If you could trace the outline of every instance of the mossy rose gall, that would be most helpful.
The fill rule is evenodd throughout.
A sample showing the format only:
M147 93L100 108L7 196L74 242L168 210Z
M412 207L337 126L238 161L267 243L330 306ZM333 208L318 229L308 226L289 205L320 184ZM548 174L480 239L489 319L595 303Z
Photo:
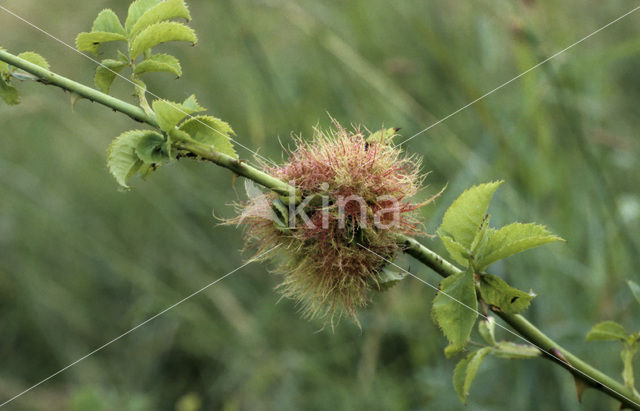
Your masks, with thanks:
M248 202L241 205L241 214L230 222L246 225L246 243L260 253L277 245L281 246L275 258L278 272L284 276L280 287L283 295L299 302L304 314L309 317L320 317L332 321L346 314L356 320L357 310L367 305L370 290L381 290L380 275L382 268L401 251L396 239L397 234L421 234L416 210L433 199L417 205L411 201L418 191L424 177L420 170L420 159L415 156L405 156L400 149L390 144L391 132L380 131L367 137L358 129L351 131L334 122L333 128L327 131L316 129L310 142L298 138L294 140L295 148L287 153L289 161L278 167L265 166L271 174L295 187L298 193L285 198L274 193L251 195Z

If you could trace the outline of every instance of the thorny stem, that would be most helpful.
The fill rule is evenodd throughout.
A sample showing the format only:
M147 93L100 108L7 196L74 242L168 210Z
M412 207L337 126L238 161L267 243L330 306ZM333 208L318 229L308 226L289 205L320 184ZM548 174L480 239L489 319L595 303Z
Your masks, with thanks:
M640 398L627 387L598 370L560 346L521 315L508 314L494 310L495 314L499 316L526 340L544 350L544 358L551 360L569 371L577 379L619 401L624 407L640 411ZM158 128L158 124L153 115L138 107L56 74L0 49L0 60L35 75L41 83L54 85L127 115L135 120ZM177 147L232 171L282 195L297 194L295 189L286 183L254 167L225 154L216 151L211 147L195 142L177 142ZM424 246L416 240L399 234L398 243L403 247L405 252L432 269L444 278L460 272L458 268L436 253Z
M551 360L571 372L576 379L581 380L589 386L603 392L619 401L628 408L640 411L640 399L629 388L593 367L575 355L563 348L531 323L524 316L517 314L508 314L495 309L492 311L500 317L519 334L530 343L543 350L544 358ZM443 277L447 277L461 272L462 271L436 253L424 246L414 239L409 237L400 235L397 240L405 247L405 252L431 268Z
M212 147L196 142L176 142L177 148L190 152L203 159L205 159L230 170L237 174L249 179L282 195L287 196L288 194L296 192L295 188L284 182L242 161L223 153L215 151Z

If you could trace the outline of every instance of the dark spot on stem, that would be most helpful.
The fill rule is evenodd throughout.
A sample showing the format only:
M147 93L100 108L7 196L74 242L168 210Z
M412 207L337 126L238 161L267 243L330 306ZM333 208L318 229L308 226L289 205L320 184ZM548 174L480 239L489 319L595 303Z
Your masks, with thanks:
M492 305L491 304L489 308L494 312L502 312L502 309L498 306Z
M516 296L512 298L511 301L512 304L520 297Z
M562 352L558 349L554 347L549 350L549 353L556 359L572 367L573 368Z

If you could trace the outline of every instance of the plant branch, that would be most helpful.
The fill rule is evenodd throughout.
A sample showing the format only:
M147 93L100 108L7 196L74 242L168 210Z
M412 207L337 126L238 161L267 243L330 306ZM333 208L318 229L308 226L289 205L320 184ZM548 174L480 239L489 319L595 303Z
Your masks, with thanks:
M54 85L70 92L75 93L93 102L99 103L116 111L124 114L139 122L145 123L159 130L159 125L153 115L147 113L141 108L64 77L0 49L0 60L34 75L38 78L40 83ZM254 167L223 153L218 152L205 145L194 142L177 143L178 147L230 170L237 174L250 179L282 195L288 195L296 192L295 188Z
M75 93L93 102L97 102L119 112L127 115L137 121L146 123L154 127L158 127L156 120L148 115L140 108L87 86L54 73L42 67L25 60L5 51L0 49L0 60L34 75L38 78L40 83L58 86L64 90Z
M589 386L598 390L620 401L625 407L635 410L640 410L640 400L633 391L624 385L598 370L570 352L563 348L531 323L524 316L517 314L509 314L493 309L494 313L503 319L508 325L529 342L543 350L544 357L558 364L572 373L574 377L583 381ZM405 252L415 258L435 271L443 277L447 277L461 272L462 271L436 253L424 246L414 239L406 236L398 236L399 243L405 247Z
M495 311L502 319L524 338L545 351L545 357L570 371L575 377L584 381L592 387L620 401L625 407L640 411L640 399L627 387L603 373L561 347L522 316ZM51 84L122 113L137 121L145 123L155 128L159 128L155 118L138 107L61 76L0 49L0 60L34 75L44 84ZM176 142L177 147L232 171L282 195L297 195L296 189L288 184L260 170L232 157L214 150L210 147L196 142ZM415 239L405 236L398 236L398 243L404 248L405 252L444 277L459 273L459 269L436 253L421 244Z
M204 159L226 168L265 187L282 195L287 196L291 194L296 194L296 189L288 184L262 171L228 155L214 150L210 147L196 142L176 142L177 148L190 152Z

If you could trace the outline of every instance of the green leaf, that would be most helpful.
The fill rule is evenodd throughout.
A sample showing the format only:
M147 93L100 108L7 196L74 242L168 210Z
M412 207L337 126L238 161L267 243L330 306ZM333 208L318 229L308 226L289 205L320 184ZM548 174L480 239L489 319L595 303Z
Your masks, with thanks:
M130 60L127 55L125 55L122 51L118 50L117 49L117 54L118 60L128 65L130 64Z
M140 63L136 65L134 73L138 75L150 72L168 72L180 77L182 74L182 70L178 59L173 56L166 54L157 54L150 56Z
M469 257L470 255L469 250L465 249L462 245L455 241L450 237L439 230L437 233L442 241L450 256L454 260L460 264L466 267L469 265Z
M618 340L625 341L628 335L623 326L613 321L604 321L593 326L586 336L586 341L597 341Z
M206 109L199 105L199 104L194 94L193 94L188 97L188 98L184 100L182 104L185 108L185 109L190 111L191 112L201 112L206 110ZM230 133L234 133L232 131L229 126Z
M136 155L146 164L157 164L169 160L165 138L160 133L148 133L141 138L136 147Z
M98 15L94 21L92 28L92 32L103 32L114 33L126 36L126 33L116 14L110 9L103 9Z
M133 38L140 32L152 24L176 18L183 18L188 21L192 19L184 0L166 0L155 5L144 12L131 28L130 33L131 38Z
M380 270L377 274L373 287L376 291L386 291L391 288L397 284L406 277L407 274L403 271L399 269L393 264L388 264Z
M510 286L500 278L490 274L481 274L480 279L479 288L481 297L486 303L495 307L508 314L518 314L528 307L535 295L527 293Z
M278 229L282 232L288 233L290 228L289 225L289 208L280 198L276 198L272 203L271 214L271 220Z
M480 334L485 341L486 342L491 345L496 345L495 334L495 320L493 316L488 316L480 320L478 324L478 330Z
M496 230L489 227L490 215L486 214L480 225L474 238L469 248L470 248L471 254L475 259L477 254L483 250L485 246L488 241L490 236L492 236L495 231Z
M76 48L80 51L88 51L97 54L98 49L100 45L107 42L120 41L127 41L127 37L119 33L101 32L96 32L88 33L84 32L79 34L76 38Z
M636 283L630 280L628 280L628 285L632 292L632 293L637 301L639 304L640 302L640 286Z
M382 129L375 132L369 135L366 140L367 143L378 142L384 144L389 143L398 134L396 134L399 128L390 128L386 129Z
M635 390L634 374L633 369L633 358L638 349L637 344L626 344L621 352L621 356L623 363L623 370L622 374L624 385L633 390Z
M182 119L196 112L204 111L204 108L200 107L195 100L195 97L192 95L181 104L164 100L157 100L153 101L152 106L157 118L160 128L167 133L171 132Z
M465 346L477 317L477 301L474 283L474 277L472 272L465 271L446 278L440 283L440 289L433 302L432 313L434 319L441 329L451 344L456 347L461 348Z
M163 0L136 0L129 6L128 13L125 23L125 28L128 33L135 24L145 12L156 5Z
M517 253L548 243L558 241L564 241L563 239L549 232L544 226L531 223L514 223L503 227L498 230L492 230L488 233L486 243L482 250L476 256L476 268L481 271L494 262L505 258Z
M139 143L146 135L153 134L158 134L154 131L150 130L132 130L123 133L115 139L109 147L108 164L108 168L119 184L128 189L127 181L131 177L139 170L143 163L136 152L136 149Z
M484 347L468 355L460 361L458 363L455 368L453 378L453 382L455 390L462 402L466 405L466 400L472 383L482 362L487 355L491 351L491 347Z
M262 190L258 187L258 185L251 180L245 178L244 183L245 191L248 199L251 200L255 200L264 196L264 194Z
M498 181L471 187L461 194L446 211L441 225L438 230L440 232L451 237L456 242L466 249L470 249L472 243L485 216L491 198L502 181Z
M123 68L128 64L120 60L106 59L101 61L101 65L96 68L96 72L94 78L94 82L97 88L104 93L109 94L111 86L117 75Z
M454 345L449 344L451 345L446 346L444 350L444 354L447 359L451 358L462 351L462 349Z
M275 227L282 232L288 232L289 229L288 224L288 215L289 211L287 207L279 198L275 198L272 202L269 201L269 197L263 193L259 186L247 178L244 183L247 196L250 201L257 206L266 208L270 207L270 216L268 217ZM246 211L243 211L241 219L247 216Z
M147 50L160 44L172 41L184 41L189 42L195 45L197 42L197 37L195 33L192 29L181 23L173 22L161 22L150 25L136 36L131 45L130 55L133 60Z
M492 351L492 355L496 357L510 359L526 359L538 357L541 355L541 351L537 348L535 346L529 345L518 344L506 341L500 341L493 347Z
M10 85L1 78L0 79L0 97L6 104L11 105L17 105L19 102L19 97L18 90L14 87Z
M179 129L186 132L195 140L205 144L213 146L215 150L236 158L239 158L234 149L229 137L233 132L230 126L225 122L212 116L206 116L200 115L189 118L180 125Z
M191 140L191 136L187 133L183 131L176 128L172 130L172 131L168 133L169 138L169 142L176 141L182 141L182 142ZM171 149L171 145L169 145L169 149Z
M45 58L38 54L34 52L24 52L19 54L18 54L17 58L18 57L37 65L44 68L48 70L50 66L49 65Z

